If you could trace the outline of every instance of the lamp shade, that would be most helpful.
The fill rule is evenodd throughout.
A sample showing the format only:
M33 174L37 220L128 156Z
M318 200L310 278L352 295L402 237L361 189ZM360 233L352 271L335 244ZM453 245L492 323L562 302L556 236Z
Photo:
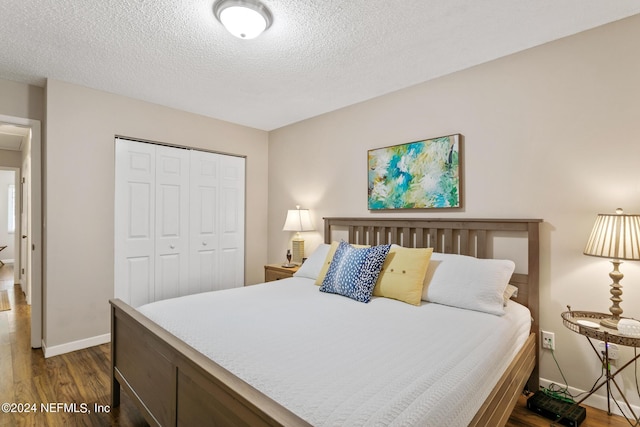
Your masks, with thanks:
M291 210L288 210L287 216L283 227L283 231L313 231L314 227L311 221L309 210L305 209L295 209Z
M621 209L617 209L615 214L599 214L596 219L594 226L584 251L585 255L601 257L619 260L640 260L640 215L630 214L624 214Z

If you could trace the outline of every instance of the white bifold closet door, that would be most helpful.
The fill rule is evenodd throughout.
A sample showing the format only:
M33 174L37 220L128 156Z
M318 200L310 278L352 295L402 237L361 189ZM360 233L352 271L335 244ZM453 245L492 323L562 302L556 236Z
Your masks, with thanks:
M136 307L149 302L194 293L244 286L244 212L245 158L157 145L116 138L115 245L115 296Z
M195 293L244 286L244 195L245 181L244 158L225 155L212 155L206 152L191 150L190 173L190 208L189 293Z
M189 225L189 218L188 213L190 209L189 194L189 151L185 149L179 149L163 146L156 146L155 189L155 221L154 268L154 300L160 300L184 295L188 287ZM130 217L137 214L130 212ZM153 221L151 216L148 221Z

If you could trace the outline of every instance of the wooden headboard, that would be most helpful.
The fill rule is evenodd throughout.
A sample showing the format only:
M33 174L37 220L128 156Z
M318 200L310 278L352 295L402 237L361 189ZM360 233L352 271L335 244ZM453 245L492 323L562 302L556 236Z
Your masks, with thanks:
M430 218L411 219L401 218L364 218L326 217L324 221L324 239L327 244L334 240L334 232L347 230L349 243L370 245L387 244L396 244L406 247L433 247L435 252L460 254L484 258L491 257L492 240L495 234L515 234L526 239L527 255L527 273L514 273L510 282L519 288L516 302L528 307L533 319L531 331L538 335L539 328L539 226L542 219L476 219Z

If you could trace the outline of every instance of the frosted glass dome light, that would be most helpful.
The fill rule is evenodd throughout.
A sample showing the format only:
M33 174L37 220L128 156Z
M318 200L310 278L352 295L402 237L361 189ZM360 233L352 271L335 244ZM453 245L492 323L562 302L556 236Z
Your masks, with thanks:
M214 4L213 10L216 17L231 34L242 39L252 39L258 36L272 24L272 16L268 9L258 1L252 0L220 0Z

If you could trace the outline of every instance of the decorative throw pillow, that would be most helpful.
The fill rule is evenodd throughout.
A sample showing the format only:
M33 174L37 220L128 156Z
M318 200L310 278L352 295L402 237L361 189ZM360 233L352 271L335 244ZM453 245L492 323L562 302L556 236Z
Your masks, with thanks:
M323 266L324 266L325 260L330 249L330 245L326 244L320 244L316 249L309 257L300 267L297 272L292 275L298 277L302 277L309 278L315 280L317 279Z
M373 291L373 295L399 300L414 305L420 305L422 294L425 276L433 250L433 248L406 248L396 245L392 245L383 266Z
M503 296L504 302L504 306L506 306L509 299L513 298L517 298L518 294L518 289L515 285L507 284Z
M324 279L328 271L330 265L332 261L339 244L340 243L334 240L331 244L323 265L317 277L315 284L319 286L322 285ZM350 245L356 248L366 248L371 247L368 245Z
M355 248L345 242L340 242L319 291L342 295L361 302L370 302L372 292L391 245L381 245L368 248Z
M433 252L425 278L422 300L499 315L504 315L504 292L507 285L515 268L515 264L511 260L481 259L462 255L437 253Z

